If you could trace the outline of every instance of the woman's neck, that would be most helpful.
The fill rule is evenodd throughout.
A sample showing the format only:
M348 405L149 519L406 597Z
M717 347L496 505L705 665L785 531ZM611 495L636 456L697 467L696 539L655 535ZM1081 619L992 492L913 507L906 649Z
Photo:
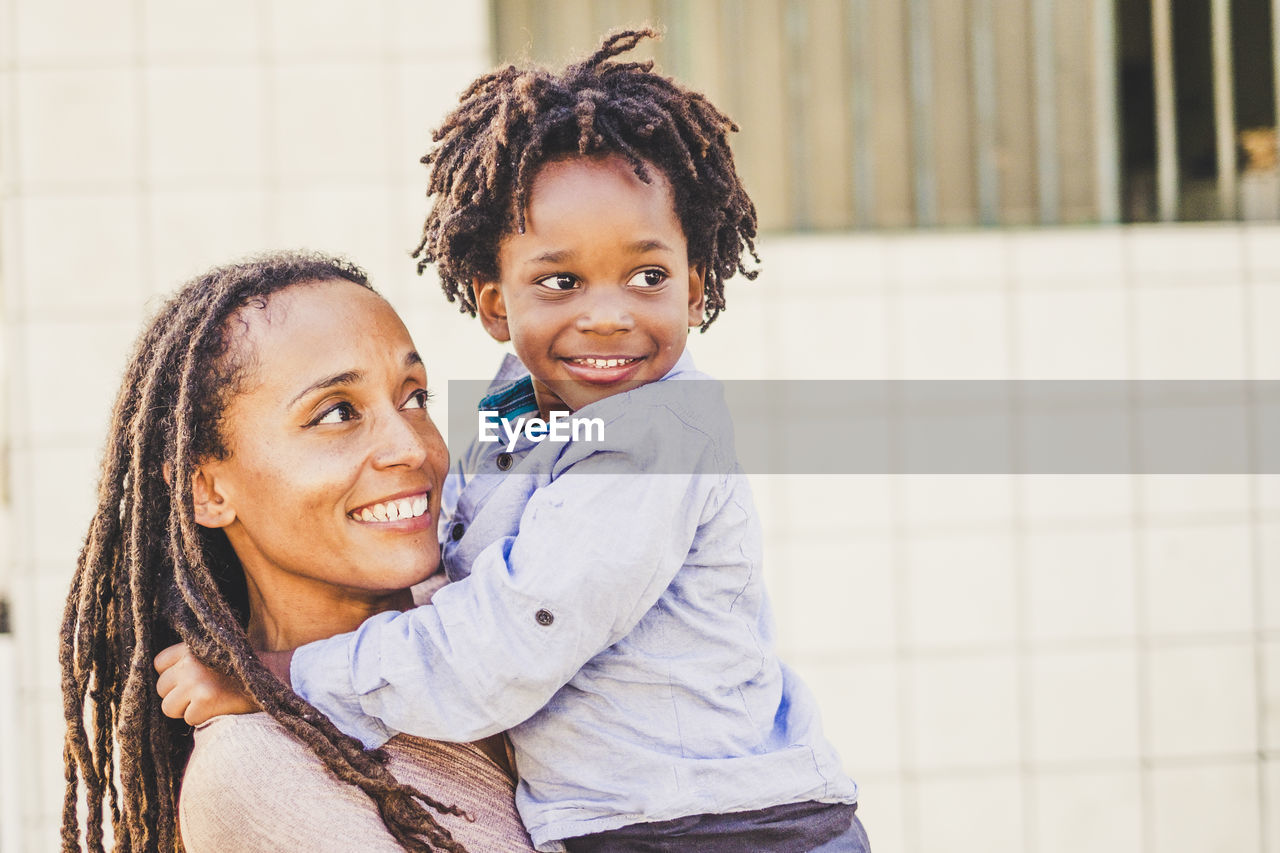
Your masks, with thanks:
M294 649L305 644L354 630L368 618L377 613L407 609L413 606L412 592L408 589L379 593L356 592L334 588L318 589L312 585L291 589L287 584L264 588L249 578L248 591L250 617L247 632L251 646L257 651L280 651Z

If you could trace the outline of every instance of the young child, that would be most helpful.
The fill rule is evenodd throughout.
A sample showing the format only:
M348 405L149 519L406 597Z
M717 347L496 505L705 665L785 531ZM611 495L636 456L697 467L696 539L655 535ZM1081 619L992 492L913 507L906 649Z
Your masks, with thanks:
M441 538L448 583L422 608L370 618L355 633L303 646L276 664L302 696L371 748L398 731L445 740L470 741L507 730L517 763L519 811L538 850L601 851L645 850L862 851L869 847L855 812L857 790L822 733L814 698L777 657L762 576L760 522L733 450L732 429L716 386L694 368L684 345L690 326L708 327L724 307L723 284L754 251L755 210L739 181L726 137L735 125L700 95L651 72L651 63L612 61L652 31L615 34L590 58L559 73L508 68L478 78L436 135L429 191L436 197L417 253L420 271L435 263L448 298L479 317L489 335L514 347L480 407L510 424L563 411L602 422L603 433L566 441L537 440L536 433L471 444L446 486Z

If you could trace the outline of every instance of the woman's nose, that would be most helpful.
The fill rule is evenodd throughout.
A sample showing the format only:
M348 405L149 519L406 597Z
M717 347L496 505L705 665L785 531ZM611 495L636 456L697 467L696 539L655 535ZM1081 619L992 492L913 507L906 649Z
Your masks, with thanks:
M375 438L377 445L374 457L375 464L380 468L400 466L418 468L423 465L428 455L427 437L423 435L416 424L404 416L402 412L396 411L393 415L389 415L381 419Z

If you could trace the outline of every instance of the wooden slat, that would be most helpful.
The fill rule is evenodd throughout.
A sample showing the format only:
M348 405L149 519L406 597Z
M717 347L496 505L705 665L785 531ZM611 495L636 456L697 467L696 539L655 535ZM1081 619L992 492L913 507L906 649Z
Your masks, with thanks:
M1272 123L1273 132L1280 136L1280 0L1272 0L1271 7L1271 38L1274 104ZM1276 831L1280 833L1280 826L1276 826Z
M592 0L555 0L554 13L544 28L549 39L547 61L554 68L562 67L566 64L578 61L590 54L599 46L603 33L598 31L592 18L591 8Z
M741 78L743 96L738 109L740 123L744 129L740 151L739 166L748 190L757 205L761 227L774 230L786 229L794 221L788 184L792 178L787 146L788 124L792 119L788 109L784 77L783 41L779 36L783 25L782 0L755 0L750 6L751 14L743 16L742 40L729 43L727 53L733 55Z
M1177 219L1179 200L1179 174L1172 34L1171 0L1152 0L1152 25L1153 63L1155 83L1157 193L1159 217L1163 222Z
M1035 137L1039 220L1042 225L1058 223L1060 216L1060 192L1057 78L1055 70L1054 0L1032 0L1032 56L1034 87Z
M850 138L852 142L852 162L850 195L852 202L853 218L850 224L859 227L874 225L876 192L874 142L872 131L874 100L874 90L872 84L872 58L874 42L870 0L846 0L846 49L848 60L846 76L849 105Z
M1055 166L1057 173L1057 222L1082 223L1097 222L1097 209L1095 129L1096 121L1094 70L1090 57L1093 50L1093 3L1055 0L1053 31L1056 109Z
M908 79L909 73L906 11L901 0L873 0L871 9L874 55L871 63L873 83L872 100L876 106L872 124L876 186L875 199L876 225L893 228L909 226L914 222L914 183L912 179L913 150L912 111Z
M917 225L935 225L938 220L938 199L936 175L933 54L931 13L933 4L928 0L907 0L908 12L908 46L910 82L913 193L915 221Z
M495 9L497 42L496 49L496 62L520 63L532 57L533 28L530 15L531 6L528 0L496 0Z
M804 230L813 227L809 173L806 157L810 142L808 124L815 110L809 100L810 92L809 68L806 56L808 49L808 10L804 0L785 0L782 6L783 72L788 115L786 139L787 160L791 177L787 185L790 211L790 228Z
M992 0L971 0L970 11L969 41L972 66L972 89L977 195L977 220L982 225L999 224L998 117L996 86L996 67Z
M694 2L687 5L687 23L690 40L698 47L688 51L688 64L687 76L682 76L682 82L702 92L719 108L734 118L729 102L729 93L723 56L728 46L724 38L722 5L711 2Z
M1038 220L1035 151L1034 99L1031 66L1030 11L1025 0L995 0L995 49L997 66L999 171L1001 223L1007 225L1027 225Z
M846 75L845 0L804 0L807 11L802 56L805 84L800 94L804 118L800 140L802 153L800 174L807 189L807 225L820 229L848 228L854 219L850 195L853 145L847 111L851 81Z
M1211 0L1211 37L1212 49L1217 189L1220 218L1236 219L1239 211L1236 136L1233 76L1233 60L1229 0Z
M1098 222L1115 223L1120 220L1120 153L1117 90L1118 61L1115 0L1093 0L1093 56L1096 189L1096 210Z

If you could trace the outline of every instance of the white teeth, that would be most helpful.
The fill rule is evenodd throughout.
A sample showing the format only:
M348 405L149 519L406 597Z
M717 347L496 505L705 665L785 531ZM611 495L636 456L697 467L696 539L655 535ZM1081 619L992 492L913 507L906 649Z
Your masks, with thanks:
M425 496L417 496L383 503L379 503L352 512L351 516L357 520L365 522L389 522L422 516L429 510L429 498Z
M586 357L588 358L573 359L578 363L588 366L600 369L618 367L616 366L630 364L638 359L632 358L607 358L609 359Z

